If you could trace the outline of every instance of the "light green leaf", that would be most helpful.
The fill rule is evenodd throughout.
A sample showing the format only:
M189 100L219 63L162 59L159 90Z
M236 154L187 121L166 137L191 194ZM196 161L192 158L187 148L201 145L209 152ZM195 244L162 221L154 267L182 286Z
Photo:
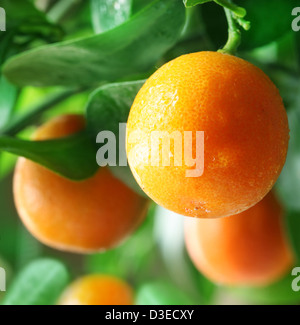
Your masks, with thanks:
M56 260L48 259L40 259L30 264L22 271L8 290L3 302L4 305L50 305L55 304L57 299L69 281L69 275L64 265Z

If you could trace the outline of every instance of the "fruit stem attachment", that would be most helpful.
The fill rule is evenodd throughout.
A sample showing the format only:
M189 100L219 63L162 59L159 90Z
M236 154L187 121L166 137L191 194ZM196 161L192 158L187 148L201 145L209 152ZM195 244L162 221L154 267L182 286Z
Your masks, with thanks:
M241 42L241 33L236 23L234 17L233 19L232 11L226 8L224 8L224 9L228 23L228 38L227 42L223 48L218 52L230 54L234 55L236 53L237 49Z
M245 17L247 12L246 11L245 9L234 4L229 0L215 0L213 1L226 9L228 9L234 13L237 17L243 18Z
M237 49L241 42L241 32L239 26L245 30L249 30L251 26L250 27L250 22L243 19L247 13L245 9L237 6L233 4L231 0L214 0L217 4L221 5L224 9L228 24L228 40L223 49L219 50L218 52L230 54L234 55L236 53Z

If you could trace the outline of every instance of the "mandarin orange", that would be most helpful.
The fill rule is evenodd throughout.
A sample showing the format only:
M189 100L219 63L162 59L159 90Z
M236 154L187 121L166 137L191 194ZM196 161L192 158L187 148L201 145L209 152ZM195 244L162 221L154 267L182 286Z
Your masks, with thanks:
M108 168L102 168L92 177L83 181L77 182L66 179L43 167L33 162L23 158L19 158L14 175L14 197L17 210L24 224L33 235L42 242L54 248L79 253L99 251L113 247L129 235L145 217L148 204L146 200L135 193L112 175ZM67 115L53 119L38 129L34 136L34 140L44 140L67 136L83 129L85 124L83 116L78 115Z
M244 211L258 202L271 190L281 171L286 159L289 137L289 130L287 116L279 91L264 72L252 64L237 57L216 52L200 52L181 56L159 68L146 82L137 95L130 111L127 127L127 154L130 167L136 180L147 195L160 205L181 215L206 218L228 216ZM178 145L178 131L182 137L180 141L185 149L190 146L194 159L199 147L199 165L197 178L187 175L196 168L186 161L182 148ZM203 131L203 153L200 149L202 142L196 142L196 131ZM193 131L192 141L185 142L184 133ZM163 141L158 144L151 137L159 133ZM162 152L170 140L170 151ZM169 166L167 158L171 157ZM153 157L160 157L156 161Z
M58 302L59 305L133 305L133 292L131 288L128 284L117 278L112 276L102 275L91 275L80 278L69 286L62 295Z
M265 286L279 279L287 273L292 265L293 259L292 251L284 232L283 217L283 211L279 203L271 191L265 198L253 207L239 214L228 217L215 219L205 219L185 218L185 240L188 253L197 268L210 279L216 283L228 285Z

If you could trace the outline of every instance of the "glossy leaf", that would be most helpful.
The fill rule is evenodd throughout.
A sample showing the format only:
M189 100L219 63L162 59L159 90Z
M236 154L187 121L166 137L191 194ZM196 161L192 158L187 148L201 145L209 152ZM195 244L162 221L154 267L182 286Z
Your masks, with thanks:
M101 87L91 95L86 111L88 128L92 133L95 139L100 131L111 131L115 135L117 152L117 166L110 166L111 169L115 176L122 180L126 184L140 194L144 194L133 177L129 167L128 166L122 166L118 163L119 153L119 147L125 154L125 134L119 134L119 129L120 123L126 123L128 118L129 112L135 97L139 90L141 88L145 81L140 81L126 82L107 85Z
M76 40L40 47L34 50L23 53L12 58L5 64L3 69L4 73L11 82L20 85L48 86L55 85L84 85L97 83L103 80L111 81L149 70L164 53L175 44L179 37L185 21L185 11L184 6L173 0L156 0L123 24L102 34Z
M92 21L95 33L102 33L115 27L121 24L126 21L129 17L131 12L131 4L132 0L105 0L107 1L99 0L91 0L91 13Z
M48 259L40 259L30 264L22 271L8 290L7 294L3 302L4 305L53 305L69 281L69 275L64 265L56 260Z
M92 133L95 138L100 131L107 130L112 131L118 139L119 133L119 123L126 123L128 118L129 112L133 102L139 90L145 82L145 80L141 81L137 81L116 83L102 86L91 94L86 110L88 128Z
M65 177L75 180L82 180L91 176L96 172L98 168L95 157L96 152L94 144L89 135L85 132L82 132L69 137L54 140L42 141L27 141L5 136L0 136L0 150L6 151L29 159L40 164Z

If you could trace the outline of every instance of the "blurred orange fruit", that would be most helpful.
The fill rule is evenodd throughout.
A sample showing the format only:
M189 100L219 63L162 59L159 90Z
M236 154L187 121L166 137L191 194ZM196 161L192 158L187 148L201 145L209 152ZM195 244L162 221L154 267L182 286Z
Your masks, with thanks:
M127 284L121 280L112 276L100 275L91 275L80 278L76 281L67 288L59 300L58 304L61 305L133 305L133 293L131 287Z
M102 168L92 177L81 182L77 182L66 179L43 167L33 162L23 158L19 158L14 175L14 197L17 210L24 224L35 237L47 245L57 249L79 253L99 251L113 247L129 235L145 217L148 204L146 200L135 193L112 175L108 168ZM57 138L72 134L83 129L85 125L84 117L77 115L66 115L53 119L38 129L34 136L34 140L43 140Z
M188 253L197 268L201 272L213 281L220 284L231 285L262 286L267 285L281 278L291 268L293 260L292 252L285 237L283 223L283 212L279 203L271 191L263 200L253 207L239 214L233 216L222 218L209 220L205 219L185 218L185 240Z
M148 79L137 95L130 111L127 128L127 152L129 164L134 175L141 188L159 205L182 215L206 218L228 216L244 211L258 202L270 191L278 177L285 162L289 138L289 130L287 116L281 97L277 89L263 71L246 61L231 55L214 52L200 52L182 56L162 66ZM162 154L163 143L153 148L151 137L154 131L168 132L162 138L167 141L168 136L179 130L183 140L185 131L193 131L193 142L183 144L185 149L187 145L191 145L194 159L197 151L196 142L196 131L204 131L204 171L201 177L187 177L187 172L192 170L196 167L189 167L183 158L180 166L174 164L174 157L179 153L174 151L176 141L171 140L170 150L167 155L172 158L170 166L164 165L160 155L159 166L153 166L151 159Z

